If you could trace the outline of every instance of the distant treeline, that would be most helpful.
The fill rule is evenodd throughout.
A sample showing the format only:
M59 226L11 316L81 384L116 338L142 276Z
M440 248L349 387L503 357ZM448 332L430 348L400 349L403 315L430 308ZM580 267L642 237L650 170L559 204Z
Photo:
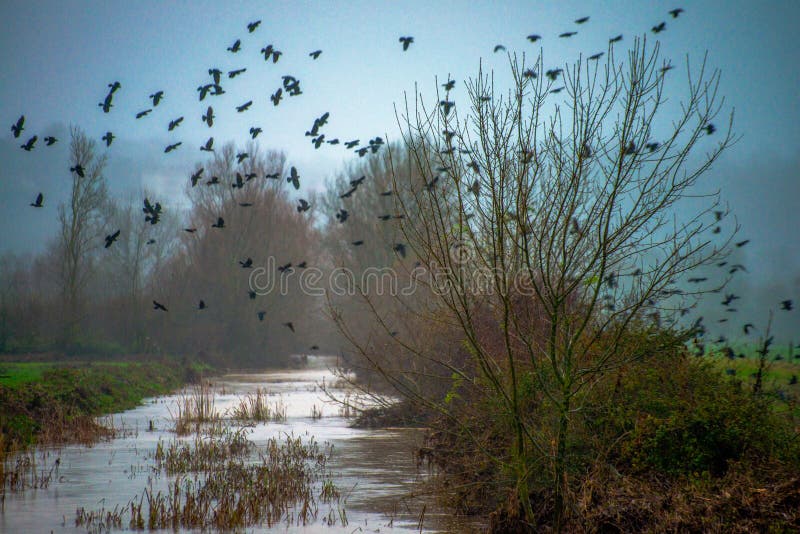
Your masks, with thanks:
M171 179L185 181L185 198L165 198L148 189L124 199L109 195L106 188L105 158L79 128L73 128L69 162L64 162L65 175L73 179L70 199L44 198L44 209L58 209L59 229L41 254L0 256L0 352L15 354L47 352L68 356L109 355L129 353L180 354L229 365L257 366L283 364L291 353L338 352L346 343L328 319L331 302L319 291L300 290L303 271L313 267L328 276L337 265L385 266L400 258L390 238L393 222L377 216L392 213L393 195L379 195L392 189L385 151L362 159L335 179L322 195L294 189L284 153L260 150L257 145L220 147L207 161ZM353 188L348 182L367 174L358 192L341 199L340 195ZM324 275L314 286L324 289L328 277ZM80 165L83 176L67 170ZM341 220L341 209L348 211L347 222ZM259 288L250 282L256 274ZM350 298L338 297L338 306ZM305 178L299 169L299 182Z

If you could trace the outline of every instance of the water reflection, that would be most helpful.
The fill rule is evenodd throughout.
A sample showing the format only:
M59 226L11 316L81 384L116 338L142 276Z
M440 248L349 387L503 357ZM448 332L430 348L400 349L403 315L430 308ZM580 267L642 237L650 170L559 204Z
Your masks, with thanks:
M280 525L270 530L294 532L419 532L422 515L422 531L466 532L477 528L466 522L459 522L437 508L430 498L408 498L419 478L413 455L414 446L422 437L420 431L411 429L366 430L349 428L347 419L341 416L341 407L329 399L318 386L324 382L329 388L337 381L328 366L335 365L335 358L310 357L307 368L260 373L230 374L215 380L214 408L222 415L228 414L244 395L266 387L269 402L281 403L286 413L285 421L253 425L248 439L261 446L271 437L282 437L286 434L312 436L320 443L330 442L335 449L330 464L335 482L344 496L348 525L331 527L318 523L304 527ZM76 508L99 509L125 505L150 485L157 490L166 488L167 476L154 476L152 455L159 440L168 441L174 438L170 410L174 410L179 394L149 399L143 406L114 416L115 424L127 430L119 437L92 447L70 446L57 451L40 451L36 456L40 469L48 469L60 458L57 474L49 488L7 495L0 519L0 532L86 531L85 527L75 527ZM254 528L246 531L262 532L270 529ZM338 388L337 394L345 395L346 391Z

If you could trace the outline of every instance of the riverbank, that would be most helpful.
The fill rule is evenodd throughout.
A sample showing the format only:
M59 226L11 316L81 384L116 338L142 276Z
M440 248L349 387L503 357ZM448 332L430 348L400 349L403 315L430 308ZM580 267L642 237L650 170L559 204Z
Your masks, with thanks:
M0 362L0 451L10 451L22 449L32 445L54 445L70 443L92 443L110 431L97 423L96 417L134 408L146 397L165 394L187 383L197 380L205 369L199 365L163 359L138 361L43 362Z

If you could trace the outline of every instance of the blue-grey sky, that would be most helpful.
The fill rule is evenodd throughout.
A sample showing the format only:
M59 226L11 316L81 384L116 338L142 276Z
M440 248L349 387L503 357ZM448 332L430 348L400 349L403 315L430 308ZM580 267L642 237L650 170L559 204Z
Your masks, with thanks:
M687 56L698 63L707 49L709 64L722 70L721 92L735 111L735 131L743 136L709 173L707 185L720 188L751 244L739 253L755 275L749 283L779 285L775 292L800 297L800 240L795 229L800 198L800 69L796 68L800 47L794 35L800 15L800 1L757 2L740 0L683 2L645 1L388 1L292 2L3 0L0 4L0 205L0 251L36 252L55 231L55 213L69 186L67 159L68 125L78 125L97 140L109 129L118 137L108 152L110 189L117 194L149 187L177 204L192 165L204 159L198 147L212 134L218 146L227 141L246 143L250 126L262 127L261 147L283 149L304 177L304 188L317 189L355 155L340 145L314 150L304 133L322 112L331 112L326 136L365 141L377 135L398 139L394 107L416 84L423 94L433 95L435 78L457 80L454 100L464 99L463 80L476 74L479 61L503 74L509 70L505 54L493 54L495 44L504 44L509 51L535 56L542 48L546 65L555 65L606 49L609 36L624 34L623 46L652 27L665 20L667 29L658 35L664 55L681 67ZM208 81L211 66L227 70L246 67L248 71L235 79L222 81L227 94L198 102L196 87ZM303 94L274 107L268 99L288 73L300 80ZM114 79L122 82L109 115L98 107ZM163 89L166 98L149 116L135 121L136 112L152 107L147 95ZM267 43L284 52L277 64L265 61L259 52ZM12 139L10 127L22 113L27 118L21 139ZM200 121L208 103L214 106L217 118L212 130ZM18 146L34 133L40 138L35 150L26 153ZM27 207L40 190L46 195L44 211ZM403 53L398 36L413 35L414 43ZM40 139L53 132L61 141L47 148ZM183 125L168 133L168 121L184 115ZM180 141L184 144L173 153L163 154L166 144ZM242 50L234 55L225 49L241 38ZM251 110L240 114L233 108L253 99ZM667 12L678 6L686 10L675 20ZM568 39L558 39L558 34L571 29L579 33ZM251 34L246 23L260 19L263 23ZM525 39L531 32L543 36L535 45ZM316 62L307 55L316 48L324 51ZM579 27L572 20L589 15L589 21Z

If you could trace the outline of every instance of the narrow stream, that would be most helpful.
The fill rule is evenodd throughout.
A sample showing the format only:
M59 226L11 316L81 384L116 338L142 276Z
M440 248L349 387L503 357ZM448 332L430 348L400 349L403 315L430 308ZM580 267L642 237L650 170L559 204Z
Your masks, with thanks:
M335 483L345 497L343 503L348 521L346 525L328 526L319 522L304 526L251 527L246 532L419 532L421 516L423 532L467 532L476 528L438 508L431 498L407 498L425 472L417 469L413 455L414 445L422 439L422 431L411 429L363 430L350 428L338 405L329 401L318 387L324 381L329 387L336 379L328 367L336 362L332 357L311 357L304 369L274 371L257 374L232 374L215 379L214 406L219 413L226 414L245 395L259 388L267 388L270 401L281 404L286 410L286 422L255 424L247 437L258 446L270 438L290 434L333 444L333 455L329 463ZM171 415L179 398L177 394L147 400L141 407L113 416L115 426L127 429L120 437L88 447L72 446L36 454L37 468L48 470L60 459L57 472L48 488L14 493L7 492L0 516L0 532L19 533L86 532L86 526L75 527L76 509L83 507L88 510L120 508L143 492L149 483L165 488L169 478L162 476L152 482L153 453L159 440L167 442L175 437ZM312 417L314 411L322 417Z

